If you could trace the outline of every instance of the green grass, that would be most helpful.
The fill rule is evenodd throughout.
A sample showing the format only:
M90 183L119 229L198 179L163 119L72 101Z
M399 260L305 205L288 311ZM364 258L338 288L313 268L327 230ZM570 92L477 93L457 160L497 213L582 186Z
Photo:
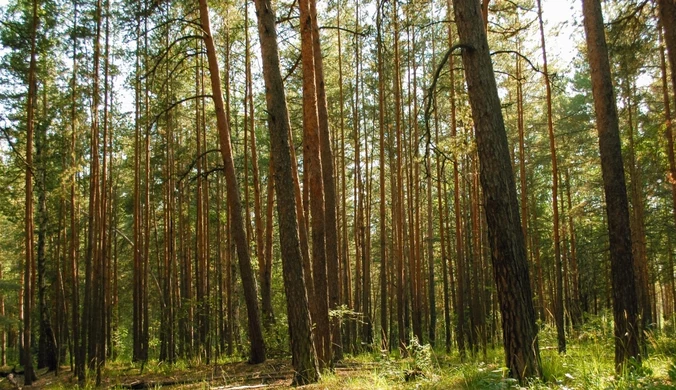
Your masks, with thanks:
M602 318L591 319L580 329L568 336L567 354L559 354L556 349L555 329L545 327L539 336L542 376L520 384L508 377L504 362L504 353L499 345L482 353L468 354L462 362L455 349L450 355L440 349L434 350L430 346L412 342L406 358L400 357L398 352L387 354L377 351L346 357L336 372L324 373L320 382L306 387L310 389L489 389L578 389L583 390L676 389L676 339L662 335L648 337L648 356L640 367L635 367L620 375L614 373L614 348L612 336L612 324ZM183 388L197 389L236 383L247 375L257 372L273 374L291 370L289 358L273 360L262 365L251 366L231 358L218 360L213 366L206 366L198 360L180 361L172 365L151 360L145 364L141 373L141 366L124 360L107 363L102 375L107 386L136 379L155 380L170 377L175 378L196 377L202 380ZM94 389L93 378L79 387L68 371L43 388L56 389ZM291 378L282 378L271 384L273 388L288 385ZM213 376L214 366L224 367L222 373Z
M555 331L549 327L540 332L542 377L520 384L508 377L503 361L503 353L500 347L488 350L485 358L480 353L460 361L456 350L451 356L425 346L413 345L410 357L403 359L394 356L387 358L371 353L351 357L350 361L363 364L378 362L378 368L366 368L347 379L338 374L325 375L316 388L339 389L390 389L549 389L613 390L636 389L676 389L676 340L665 336L648 338L649 355L640 367L631 369L621 375L616 375L614 371L614 347L612 337L612 323L599 318L568 337L567 354L558 354L556 347ZM406 373L415 369L420 374L406 381Z

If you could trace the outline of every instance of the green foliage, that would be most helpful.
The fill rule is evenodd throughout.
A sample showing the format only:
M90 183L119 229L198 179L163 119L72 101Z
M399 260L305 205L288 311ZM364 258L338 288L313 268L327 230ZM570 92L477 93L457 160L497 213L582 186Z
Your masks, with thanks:
M264 330L264 336L267 355L271 358L281 358L290 356L289 343L289 333L288 324L286 317L278 318L276 323Z

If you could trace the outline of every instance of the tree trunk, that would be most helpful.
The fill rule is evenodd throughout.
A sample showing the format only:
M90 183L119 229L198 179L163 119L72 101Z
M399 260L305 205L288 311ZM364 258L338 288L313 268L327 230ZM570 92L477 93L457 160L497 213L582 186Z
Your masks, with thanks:
M70 147L70 167L72 171L70 179L70 226L69 249L71 309L72 346L70 350L71 360L71 365L76 376L80 378L83 374L83 366L79 357L78 346L80 334L79 317L78 260L78 249L79 245L78 241L77 222L76 192L77 172L76 144L77 120L77 70L78 66L77 43L77 39L76 34L73 34L73 67L71 91L71 107L70 118L71 122ZM74 12L74 22L73 29L78 28L77 19L78 13L77 0L73 0Z
M321 152L322 174L324 191L325 213L325 235L327 271L328 275L339 275L336 187L334 175L334 160L329 129L326 90L324 75L323 59L321 50L319 30L317 17L316 0L310 0L310 10L313 27L313 42L319 130ZM330 324L332 353L333 360L342 358L341 323L340 318L333 317ZM330 277L328 281L328 301L330 310L336 310L340 304L340 286L338 277Z
M175 345L174 338L175 332L174 297L173 293L174 287L173 271L176 260L176 239L174 211L175 207L175 190L173 118L169 109L165 117L166 122L165 145L165 157L164 174L165 180L164 203L164 241L162 303L162 320L160 340L161 340L160 361L175 362ZM173 95L170 87L172 83L172 75L167 65L166 76L168 81L165 88L168 102L173 101ZM169 49L169 28L164 35L164 47Z
M267 183L267 207L266 211L265 250L265 262L264 267L260 270L261 274L261 298L262 304L264 325L267 324L267 326L274 324L275 320L272 303L272 282L273 240L273 224L274 202L274 163L271 156L269 164Z
M669 164L669 170L667 174L667 179L671 185L672 201L672 210L675 223L676 221L676 159L674 153L674 147L673 126L671 112L669 92L669 88L667 80L667 74L665 52L664 46L660 44L660 53L662 86L664 107L665 123L665 134L667 141L667 153ZM660 42L662 44L662 32L661 28L658 30ZM673 308L676 312L676 307Z
M540 364L536 325L529 279L524 239L520 224L515 182L511 166L506 134L485 31L481 22L481 11L478 3L470 0L454 0L454 8L460 40L464 46L462 55L475 130L477 146L480 162L480 177L495 279L502 317L503 337L507 366L512 376L520 380L540 375Z
M398 347L402 355L406 355L406 333L404 321L405 298L404 291L404 283L403 222L403 212L402 167L401 159L403 156L401 135L402 131L401 108L400 66L399 51L399 16L397 10L397 2L393 2L393 8L392 15L394 31L394 58L393 87L394 91L395 105L396 165L396 175L395 184L393 187L393 199L395 214L392 219L395 221L394 228L395 233L396 261L396 272L397 305Z
M641 174L638 168L639 162L636 155L636 141L634 137L633 90L631 83L627 82L625 93L625 108L628 114L628 139L630 191L631 200L630 223L632 238L632 254L635 270L638 305L638 312L641 322L641 328L639 335L643 336L643 332L649 331L652 321L652 314L649 287L648 264L645 225L645 209ZM641 337L639 341L643 355L647 354L647 347L645 338Z
M574 329L582 323L583 318L580 303L580 294L579 273L577 253L577 242L573 214L571 196L571 186L569 172L567 168L565 174L566 190L566 194L568 206L568 220L570 240L570 259L572 286L572 296L570 299L571 303L569 306L571 311L571 315Z
M25 158L26 162L25 183L25 261L24 269L23 304L24 315L23 322L23 348L24 384L28 386L32 384L34 376L33 369L33 361L31 353L31 314L32 278L34 257L33 250L34 235L33 212L33 184L32 177L34 172L33 161L33 139L35 123L34 115L37 84L36 77L36 52L38 17L38 0L33 0L32 9L32 18L30 42L31 42L29 71L28 76L28 90L26 108L27 121L26 126L26 151Z
M39 331L37 365L38 369L47 367L49 371L55 371L57 367L57 354L54 331L51 324L47 299L47 287L46 282L47 262L45 250L47 235L48 220L46 179L47 173L45 157L46 126L38 126L35 136L35 165L34 170L36 178L36 188L38 192L38 208L37 212L38 224L37 257L37 285L39 317ZM43 95L44 107L43 114L47 114L46 105L46 89L43 89Z
M554 308L555 307L554 313L557 332L558 351L561 353L566 353L566 343L564 321L563 277L561 254L559 210L558 201L559 193L558 189L559 183L556 145L553 124L551 82L549 77L543 22L541 0L537 0L538 8L538 17L543 59L543 71L546 89L547 116L549 143L552 167L552 199L553 221L553 234L555 258L556 291Z
M242 208L234 165L230 137L230 126L226 115L222 93L221 82L216 52L211 30L206 0L200 0L200 17L207 54L212 90L212 95L216 112L220 149L224 164L227 192L227 200L232 216L233 235L237 250L240 272L247 310L248 324L248 333L251 346L249 358L250 363L260 363L265 361L265 347L262 333L256 286L250 259L242 215Z
M347 188L346 173L345 120L343 80L342 51L341 29L337 31L338 51L338 76L340 124L341 168L340 170L341 194L341 205L340 209L341 219L341 244L340 251L341 269L340 273L341 285L341 303L351 310L353 307L351 297L350 265L348 236L347 225ZM348 323L343 334L342 340L343 348L341 352L347 348L350 352L351 324ZM340 7L337 7L337 26L341 27L340 11Z
M455 304L455 309L457 317L456 332L456 336L458 349L461 359L464 359L466 351L464 335L465 322L464 303L464 252L462 219L461 217L459 169L458 158L454 154L453 161L454 204L456 249L457 279L457 290ZM457 124L456 113L454 56L449 56L449 62L450 82L452 86L450 90L451 110L451 137L457 137ZM453 28L450 24L448 28L449 45L453 45ZM450 10L450 0L448 0L448 5Z
M316 310L312 319L316 326L314 336L320 370L331 365L331 335L328 314L328 292L326 254L324 193L322 171L322 162L320 152L319 125L318 121L313 38L312 19L309 0L300 0L301 46L303 73L303 105L304 155L308 158L304 163L304 173L308 178L310 198L312 237L312 270L314 286L314 294L313 299Z
M389 350L389 336L387 309L388 296L387 275L387 271L388 263L386 247L387 243L386 218L385 169L385 88L384 81L385 77L383 51L382 20L382 12L383 2L379 1L377 5L377 15L376 19L377 37L378 96L379 126L379 194L380 198L379 211L379 220L380 286L380 318L381 332L380 330L381 341L380 348L385 351Z
M271 145L274 164L274 180L277 199L277 203L284 283L286 294L293 367L295 372L293 384L300 385L316 382L319 378L317 367L317 359L313 344L307 294L303 275L302 256L298 233L298 221L295 206L295 193L290 148L289 130L290 124L281 74L274 12L270 0L255 0L263 66L264 80L267 92L266 99Z
M140 162L141 158L140 154L141 100L141 69L140 60L141 56L140 29L140 16L137 20L136 33L137 38L136 42L135 87L135 121L134 144L134 178L133 201L133 297L132 340L133 346L132 361L137 361L141 360L141 343L140 339L141 317L141 305L140 301L141 297L141 266L142 256L141 213L140 190ZM77 343L77 337L74 337Z
M85 302L82 324L86 335L83 339L82 353L86 353L87 365L90 370L95 370L99 373L99 365L103 363L100 358L103 346L101 341L103 308L100 301L102 290L102 247L101 242L105 239L102 228L103 224L101 180L101 171L99 159L99 116L98 112L100 99L99 76L101 51L100 46L101 24L101 0L97 0L96 4L95 13L96 33L94 39L92 82L91 128L90 141L91 155L89 185L90 194L89 201L88 232L86 259ZM101 376L97 375L97 383Z
M621 373L629 359L634 358L640 365L638 307L635 285L635 272L632 257L628 204L620 142L618 116L613 89L600 0L583 0L583 9L584 23L591 74L592 86L599 138L599 145L607 211L612 277L616 372Z
M252 165L252 169L254 196L254 215L256 254L260 270L267 272L267 262L264 228L262 216L261 192L259 167L257 151L257 144L254 117L254 107L251 62L251 52L249 36L248 0L245 7L246 11L246 26L245 30L246 52L246 70L247 88L248 92L247 97L247 101L249 113L249 121ZM266 327L274 321L274 317L270 300L262 300L262 310L263 322ZM262 277L261 283L262 289L264 285L264 280ZM269 287L267 293L269 295Z
M671 70L671 77L673 92L676 96L676 23L673 22L676 20L676 1L672 0L657 0L659 11L659 17L662 27L664 30L664 40L667 50L668 58Z

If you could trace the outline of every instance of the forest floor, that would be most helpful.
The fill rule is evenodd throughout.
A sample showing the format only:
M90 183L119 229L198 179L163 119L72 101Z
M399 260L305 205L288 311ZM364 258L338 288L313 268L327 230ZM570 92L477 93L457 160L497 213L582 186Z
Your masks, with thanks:
M569 337L567 354L557 354L555 332L540 332L540 341L543 378L521 385L506 376L503 353L499 346L488 348L485 355L480 352L473 356L469 354L462 362L455 350L449 355L440 350L434 350L428 345L412 344L408 358L399 358L397 354L367 353L348 357L336 365L334 372L324 374L320 383L302 387L308 389L517 389L676 389L676 338L666 336L650 337L648 342L649 354L641 367L619 376L614 374L612 337L606 332L578 332L575 337ZM102 373L102 383L97 388L91 381L79 386L68 367L64 366L58 375L40 370L32 388L47 389L185 389L236 390L289 388L293 374L290 359L268 359L265 363L252 365L242 362L220 362L210 365L182 362L172 365L149 361L142 369L140 365L121 361L109 362ZM16 375L12 384L7 377L0 378L0 390L20 388L24 377Z

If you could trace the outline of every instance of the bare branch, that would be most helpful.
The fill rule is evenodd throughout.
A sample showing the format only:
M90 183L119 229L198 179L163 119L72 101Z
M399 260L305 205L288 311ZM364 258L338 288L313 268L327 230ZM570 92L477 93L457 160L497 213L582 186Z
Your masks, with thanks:
M6 127L1 127L0 131L2 131L4 137L8 143L11 149L17 157L21 160L22 164L27 167L32 176L34 176L33 167L28 165L23 156L17 149L11 139L7 131Z
M195 158L190 164L186 170L181 176L178 180L179 184L189 173L193 168L197 162L198 161L206 156L207 154L215 152L220 152L220 149L211 149L204 152Z
M431 85L428 89L426 98L424 119L425 121L425 135L427 144L433 146L431 142L431 137L429 121L430 120L433 97L441 72L453 52L458 49L464 49L470 51L476 50L470 44L459 43L454 45L445 53L437 67L433 76ZM428 148L426 148L425 159L428 157ZM433 147L436 153L439 150L435 147Z
M290 77L298 66L300 62L301 58L301 56L298 56L296 59L295 63L292 66L288 71L286 76L283 79L283 83L285 83L288 78L289 77Z

